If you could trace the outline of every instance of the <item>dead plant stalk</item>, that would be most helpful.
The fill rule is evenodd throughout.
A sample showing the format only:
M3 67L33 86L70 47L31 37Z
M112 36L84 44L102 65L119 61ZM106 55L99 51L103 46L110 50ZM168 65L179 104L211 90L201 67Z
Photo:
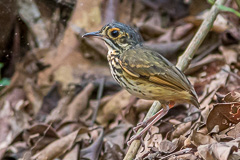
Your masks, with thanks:
M219 12L219 8L216 6L220 5L224 5L226 1L227 0L216 0L215 4L212 6L209 12L207 17L205 18L200 27L188 46L185 51L179 58L178 62L176 66L182 71L185 71L191 62L192 59L195 53L201 44L212 27L213 23L215 20ZM128 150L126 156L125 154L124 160L131 160L135 157L140 146L141 145L140 140L136 140L132 142ZM161 104L157 101L155 101L149 110L145 118L143 119L145 120L151 117L157 112L161 109L162 109ZM140 129L139 128L138 133L142 130Z

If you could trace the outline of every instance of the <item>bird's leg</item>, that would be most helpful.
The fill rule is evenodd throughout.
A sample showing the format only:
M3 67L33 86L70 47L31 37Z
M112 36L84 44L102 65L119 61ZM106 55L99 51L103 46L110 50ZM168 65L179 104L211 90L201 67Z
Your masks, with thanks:
M163 111L163 109L159 111L154 115L148 119L142 122L138 123L136 127L133 127L133 130L135 134L136 134L139 128L143 128L147 126L147 124L157 117L160 113L161 115ZM171 101L170 101L168 105L169 107L169 109L173 107L174 107L175 103Z
M159 111L151 117L148 119L142 122L138 123L136 127L133 127L134 134L135 132L136 134L139 128L143 128L147 126L148 123L152 121L160 114L162 114L163 110L162 108L160 111Z
M138 139L142 137L150 128L152 126L159 120L168 113L170 107L168 105L164 105L163 103L163 109L158 112L153 116L153 120L152 117L149 119L152 119L152 121L141 131L139 133L132 137L130 139L127 143L127 145L130 145L133 141Z

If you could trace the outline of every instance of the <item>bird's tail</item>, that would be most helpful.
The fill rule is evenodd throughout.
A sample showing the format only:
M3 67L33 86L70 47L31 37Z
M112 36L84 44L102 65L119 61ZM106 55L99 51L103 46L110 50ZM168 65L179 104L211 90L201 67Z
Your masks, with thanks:
M200 105L197 99L197 97L193 96L191 98L191 103L198 108L200 108Z

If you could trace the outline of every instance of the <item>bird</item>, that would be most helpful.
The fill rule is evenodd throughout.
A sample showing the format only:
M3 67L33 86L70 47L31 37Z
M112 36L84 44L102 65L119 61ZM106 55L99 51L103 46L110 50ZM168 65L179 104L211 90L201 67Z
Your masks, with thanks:
M191 104L199 108L199 104L196 92L190 82L182 71L181 71L159 53L143 45L143 40L140 34L130 26L116 21L115 22L109 23L104 26L98 31L84 34L83 37L94 37L103 40L108 49L107 58L112 76L122 88L126 89L129 93L139 98L150 100L155 100L160 102L163 108L150 118L138 124L134 129L136 132L139 128L144 127L142 131L131 138L128 142L128 146L135 140L141 138L150 128L153 125L164 116L168 113L169 110L177 103L186 103Z

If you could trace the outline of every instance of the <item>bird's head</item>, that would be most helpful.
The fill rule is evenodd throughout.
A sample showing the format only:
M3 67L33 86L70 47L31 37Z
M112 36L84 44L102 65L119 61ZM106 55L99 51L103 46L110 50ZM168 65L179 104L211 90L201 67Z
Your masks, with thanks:
M139 33L137 33L134 29L127 25L118 22L114 22L106 25L100 30L96 32L92 32L84 34L83 37L96 37L101 39L105 41L106 45L111 49L118 50L126 50L135 46L142 43L142 38Z

